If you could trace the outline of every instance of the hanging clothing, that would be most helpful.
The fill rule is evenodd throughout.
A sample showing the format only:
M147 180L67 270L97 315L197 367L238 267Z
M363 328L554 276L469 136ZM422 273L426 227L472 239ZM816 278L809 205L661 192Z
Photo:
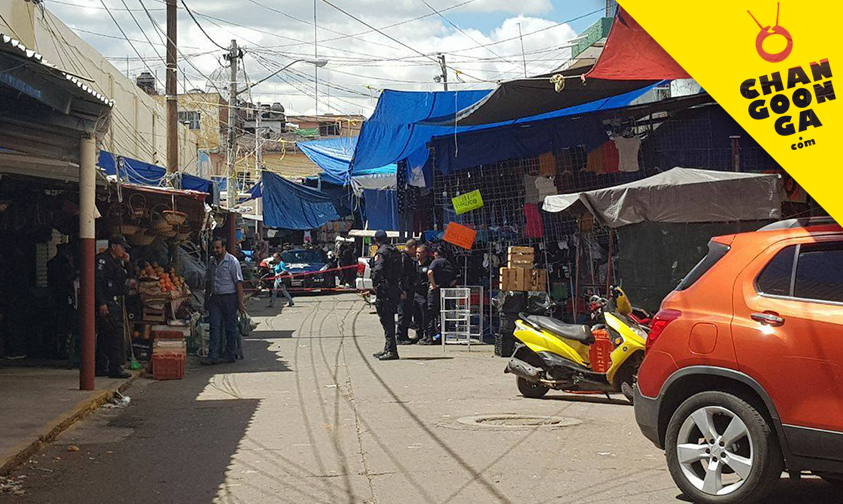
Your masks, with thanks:
M532 204L536 204L541 202L537 188L536 181L539 177L532 175L523 175L523 181L525 192L525 203Z
M556 158L552 152L548 152L539 156L539 174L542 175L551 177L556 175Z
M594 174L614 173L618 173L619 157L619 153L615 143L611 141L607 141L595 149L588 153L587 160L586 170Z
M555 182L553 177L545 177L541 176L536 178L535 183L538 195L539 202L543 202L545 197L558 194L556 187Z
M619 162L618 169L622 172L635 172L639 171L639 165L638 156L641 144L641 139L635 136L629 138L621 136L615 135L611 137L616 146L619 153Z
M543 225L540 213L536 204L528 203L523 206L523 211L525 218L524 238L539 238L543 237Z

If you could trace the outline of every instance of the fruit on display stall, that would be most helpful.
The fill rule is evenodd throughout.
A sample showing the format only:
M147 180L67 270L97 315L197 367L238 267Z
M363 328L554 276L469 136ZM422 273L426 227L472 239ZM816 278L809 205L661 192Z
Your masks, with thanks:
M168 271L156 262L150 263L146 262L140 271L139 276L141 280L157 280L160 293L172 295L189 295L190 291L184 279L178 275L174 268L170 267Z

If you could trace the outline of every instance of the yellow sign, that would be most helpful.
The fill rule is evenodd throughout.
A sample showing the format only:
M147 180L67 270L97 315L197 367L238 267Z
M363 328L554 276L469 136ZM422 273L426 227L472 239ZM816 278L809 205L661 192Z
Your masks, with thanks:
M458 215L483 207L484 205L481 194L479 190L475 190L452 199L453 206L456 213Z
M843 99L836 99L833 86L832 69L843 71L843 46L840 42L838 25L843 16L843 3L838 0L818 0L805 4L767 0L712 0L703 4L696 2L668 2L648 0L619 0L620 4L817 202L839 222L843 222L843 201L840 197L843 155Z

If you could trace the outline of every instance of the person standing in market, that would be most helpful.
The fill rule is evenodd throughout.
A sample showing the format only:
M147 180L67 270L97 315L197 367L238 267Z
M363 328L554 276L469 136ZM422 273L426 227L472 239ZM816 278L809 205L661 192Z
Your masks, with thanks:
M455 272L452 264L446 257L440 245L433 250L434 258L428 268L428 273L429 286L427 300L428 328L428 332L424 339L418 344L429 345L434 344L433 340L438 331L439 319L441 310L440 289L450 287L454 284L455 278Z
M254 263L260 264L262 260L268 257L269 246L267 241L262 238L261 234L257 233L255 237L254 248L253 247L254 255Z
M294 306L294 302L287 289L286 283L289 279L290 275L282 258L281 253L275 252L270 261L270 266L272 269L274 278L270 301L268 306L273 308L279 289L287 301L287 306L290 307Z
M210 334L209 356L200 362L205 365L211 365L218 364L222 356L222 361L231 363L236 361L235 356L237 345L237 311L245 315L242 268L238 259L226 251L226 239L216 238L213 242L213 256L209 262L206 276L205 307L209 311Z
M421 244L417 249L416 257L417 257L416 281L414 285L413 297L414 313L417 330L417 342L432 340L433 335L429 333L429 316L427 302L429 290L429 283L428 272L431 261L432 261L429 246L425 244Z
M401 258L401 268L402 270L400 282L401 291L398 309L398 318L397 341L398 345L406 345L415 343L417 341L409 339L409 328L414 319L418 325L419 317L415 312L414 298L415 284L417 280L417 271L418 265L416 261L417 245L415 239L409 239L406 243ZM418 332L422 332L421 327L417 325Z
M97 319L96 362L96 375L114 378L127 378L132 376L122 368L122 355L124 336L123 297L128 294L130 278L126 267L129 263L128 245L124 236L116 235L108 239L108 249L96 256L95 263L95 296L98 315Z
M395 317L401 293L400 283L402 272L402 260L400 254L388 241L386 231L378 230L375 234L375 240L379 247L374 257L374 266L372 270L372 279L373 289L376 294L376 309L385 334L385 345L383 351L373 354L378 359L384 361L399 359L397 348Z

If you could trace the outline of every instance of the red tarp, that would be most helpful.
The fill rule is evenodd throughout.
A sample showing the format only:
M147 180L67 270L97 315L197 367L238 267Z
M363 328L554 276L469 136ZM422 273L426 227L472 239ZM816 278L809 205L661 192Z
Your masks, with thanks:
M593 69L587 74L586 78L613 80L651 80L692 78L623 8L618 7L616 17L601 55Z

